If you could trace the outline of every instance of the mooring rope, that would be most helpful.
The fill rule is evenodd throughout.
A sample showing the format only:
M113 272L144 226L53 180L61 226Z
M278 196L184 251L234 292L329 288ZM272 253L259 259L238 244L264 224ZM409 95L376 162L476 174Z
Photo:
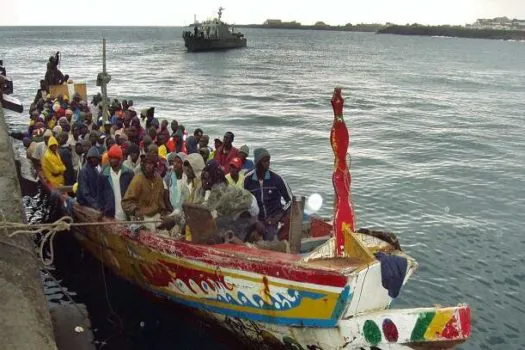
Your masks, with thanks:
M82 227L95 226L110 225L114 223L106 221L95 222L77 223L73 222L73 218L70 216L65 216L52 223L34 224L25 224L18 222L8 222L2 210L1 214L3 220L0 224L0 229L3 228L7 237L11 238L19 234L30 234L28 235L44 234L42 235L39 247L39 256L44 266L51 266L54 260L54 252L53 243L56 232L67 231L74 227ZM115 221L114 224L123 225L136 224L157 223L161 223L163 220L153 220L149 221L145 220L129 220L127 221ZM49 242L49 259L45 259L44 254L44 248L47 242ZM27 249L7 242L2 242L27 251ZM15 232L8 233L10 229L15 229Z

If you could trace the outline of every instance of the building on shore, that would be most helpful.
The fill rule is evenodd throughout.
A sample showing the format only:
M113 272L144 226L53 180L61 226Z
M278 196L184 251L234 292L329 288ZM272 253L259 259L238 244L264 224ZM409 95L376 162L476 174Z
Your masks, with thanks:
M490 19L477 19L475 23L471 24L467 24L466 28L481 29L485 29L508 30L520 30L525 31L525 20L519 19L510 19L507 17L497 17Z

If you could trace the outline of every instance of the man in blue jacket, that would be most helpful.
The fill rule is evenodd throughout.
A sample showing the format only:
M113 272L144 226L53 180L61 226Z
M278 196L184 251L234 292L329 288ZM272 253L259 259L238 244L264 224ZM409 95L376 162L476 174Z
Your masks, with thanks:
M264 226L264 240L274 240L277 234L279 222L283 219L289 208L293 197L290 189L285 180L275 172L270 169L270 154L266 149L262 148L254 149L254 158L255 168L245 174L244 188L252 193L257 200L259 208L259 220ZM284 199L285 205L282 204L281 199Z
M134 172L130 169L122 165L123 157L122 149L118 145L114 145L108 150L109 165L104 167L99 177L99 194L98 196L99 206L102 211L104 216L109 217L113 217L117 220L124 221L128 219L127 216L122 208L121 202L134 175Z
M92 146L87 153L86 157L87 161L80 171L78 181L77 200L79 204L97 209L99 209L98 195L99 191L98 189L99 185L98 177L100 170L100 166L101 156L96 146Z

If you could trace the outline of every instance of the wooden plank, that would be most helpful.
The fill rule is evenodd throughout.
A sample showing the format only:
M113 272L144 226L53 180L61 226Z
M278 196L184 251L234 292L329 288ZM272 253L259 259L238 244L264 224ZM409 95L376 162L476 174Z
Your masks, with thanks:
M73 93L79 93L83 100L87 101L87 90L86 83L73 83L75 84L70 84L54 85L49 87L49 92L52 98L55 98L59 96L68 96L71 100Z

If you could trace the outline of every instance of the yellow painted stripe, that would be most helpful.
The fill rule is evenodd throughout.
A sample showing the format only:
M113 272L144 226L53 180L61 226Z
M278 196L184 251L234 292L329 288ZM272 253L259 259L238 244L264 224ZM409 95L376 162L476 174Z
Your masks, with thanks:
M424 335L424 340L433 340L437 339L448 322L452 318L454 314L454 310L440 310L436 312L436 313L431 323L427 329Z

